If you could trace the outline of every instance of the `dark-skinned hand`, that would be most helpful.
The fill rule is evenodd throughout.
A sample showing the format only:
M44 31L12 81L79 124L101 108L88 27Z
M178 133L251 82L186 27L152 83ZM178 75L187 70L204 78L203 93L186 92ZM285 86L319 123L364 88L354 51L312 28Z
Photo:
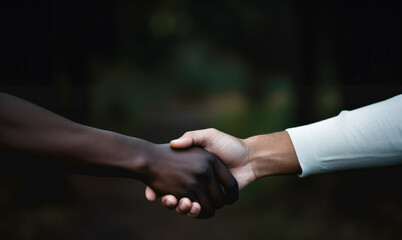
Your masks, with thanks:
M152 144L150 149L146 150L147 154L146 158L149 178L144 180L146 184L152 188L159 195L171 194L179 199L185 197L189 198L191 201L200 203L202 210L197 218L211 218L215 213L215 209L219 209L225 205L234 203L238 198L238 185L236 180L218 157L200 147L194 147L178 150L172 149L169 144Z

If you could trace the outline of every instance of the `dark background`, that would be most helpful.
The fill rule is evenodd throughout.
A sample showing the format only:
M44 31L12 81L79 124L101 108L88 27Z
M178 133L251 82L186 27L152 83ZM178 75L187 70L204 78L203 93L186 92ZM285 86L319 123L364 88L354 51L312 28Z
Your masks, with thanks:
M159 143L167 142L190 130L213 127L241 138L285 129L335 116L343 109L349 110L391 97L402 93L401 66L401 8L397 1L222 1L185 1L181 0L88 2L59 0L55 1L1 3L0 90L24 98L77 122L142 138ZM402 167L395 167L349 171L309 177L301 179L296 176L268 177L255 182L241 192L240 199L235 205L219 210L214 218L209 220L194 220L163 209L159 203L148 203L143 196L144 185L134 180L64 175L58 170L2 154L0 177L0 239L269 239L402 239Z

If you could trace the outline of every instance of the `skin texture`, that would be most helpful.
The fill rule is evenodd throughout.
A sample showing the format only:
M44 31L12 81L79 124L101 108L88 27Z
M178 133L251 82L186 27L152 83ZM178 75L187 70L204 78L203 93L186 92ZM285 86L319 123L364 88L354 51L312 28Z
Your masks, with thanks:
M255 136L245 139L240 139L214 129L206 129L195 131L187 132L180 138L171 142L172 147L178 149L186 148L195 145L204 147L207 150L217 155L226 165L238 181L240 190L259 178L267 176L289 174L297 174L302 172L296 154L289 136L286 131L262 135ZM173 195L167 195L162 198L162 204L169 209L175 208L178 213L186 213L191 217L195 217L200 211L200 206L194 203L190 206L187 200L181 199L179 203ZM146 188L146 196L148 200L153 201L155 196L150 187Z
M230 204L237 200L238 196L238 187L235 179L219 158L199 147L186 148L184 151L172 149L168 143L161 145L153 145L147 157L147 162L149 166L149 176L152 177L144 182L148 184L160 194L171 194L179 198L186 197L194 202L198 202L203 206L203 210L198 218L207 218L213 216L216 210L222 207L226 204ZM183 200L183 204L190 205L190 201Z
M126 177L139 180L152 188L154 196L170 194L176 198L187 198L181 201L182 206L194 206L190 201L201 203L198 208L203 210L197 213L198 218L208 218L213 216L216 209L236 201L238 197L238 186L236 180L217 156L197 146L189 148L177 149L171 148L169 144L156 144L140 139L119 134L114 132L93 128L76 123L19 98L0 92L0 149L32 156L32 161L39 159L48 164L59 165L66 168L66 172L111 177ZM2 161L8 161L4 157Z

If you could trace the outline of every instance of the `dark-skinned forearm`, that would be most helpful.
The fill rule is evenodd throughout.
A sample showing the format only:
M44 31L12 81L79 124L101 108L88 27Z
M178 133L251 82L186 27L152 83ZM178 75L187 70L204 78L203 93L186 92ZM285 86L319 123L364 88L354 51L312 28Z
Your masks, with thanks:
M149 142L115 133L86 126L76 123L26 101L4 93L0 93L0 147L12 151L23 153L29 156L34 156L47 161L51 164L60 164L75 172L93 175L91 174L106 176L123 176L127 175L139 179L143 179L145 174L144 163L144 146L152 145ZM126 163L129 161L129 171ZM141 147L142 151L135 151Z
M218 157L198 147L180 151L172 149L169 144L154 144L144 140L82 125L69 120L26 101L10 95L0 93L0 155L5 150L32 156L31 161L45 160L50 164L59 165L64 172L111 177L124 177L135 178L150 186L160 194L172 194L178 198L188 197L195 201L199 201L204 210L198 217L202 218L213 217L216 208L222 207L225 203L232 203L238 199L238 186L236 180ZM8 158L1 158L0 163L6 162Z

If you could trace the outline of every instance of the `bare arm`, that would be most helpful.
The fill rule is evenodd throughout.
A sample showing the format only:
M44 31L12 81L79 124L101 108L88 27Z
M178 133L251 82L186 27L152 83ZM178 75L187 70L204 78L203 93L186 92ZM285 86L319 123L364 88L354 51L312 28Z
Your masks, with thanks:
M213 129L209 129L185 133L179 140L172 141L171 145L176 148L187 147L193 145L199 145L216 154L225 162L238 180L240 188L261 177L282 174L302 174L301 176L349 169L395 165L402 163L402 94L392 98L351 111L342 111L338 116L318 122L276 133L261 135L242 140ZM177 203L172 196L163 197L165 207ZM192 209L190 204L185 210Z
M76 173L113 177L127 177L137 179L152 187L159 194L173 194L176 198L186 197L201 204L204 210L200 216L204 218L213 216L216 208L222 207L224 204L236 201L238 196L238 189L236 180L230 173L218 157L198 147L181 150L174 150L167 144L156 144L140 139L127 136L113 132L94 128L78 124L24 100L4 93L0 93L0 150L5 149L38 157L52 164L60 164Z
M287 132L285 130L280 132L254 136L244 140L245 144L249 150L249 161L253 167L252 167L257 179L262 177L275 175L296 174L302 173L297 157L296 153L291 140Z
M99 174L107 176L119 176L129 174L125 167L125 162L129 154L129 148L133 148L137 150L137 154L130 156L131 168L137 173L135 178L145 178L145 165L144 158L139 150L144 146L150 145L146 141L129 137L115 133L85 126L71 121L24 100L4 93L0 93L0 147L10 150L36 156L47 161L52 164L64 164L72 167L76 166L82 170L89 167L92 169L99 169Z

